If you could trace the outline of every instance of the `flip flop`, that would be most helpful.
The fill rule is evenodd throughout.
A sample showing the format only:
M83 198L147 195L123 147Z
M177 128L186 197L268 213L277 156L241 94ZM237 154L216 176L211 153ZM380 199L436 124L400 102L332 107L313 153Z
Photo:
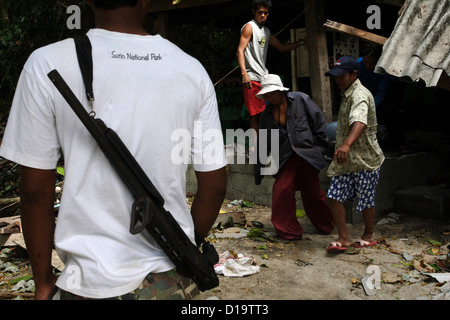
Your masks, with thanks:
M341 246L343 245L339 242L331 242L327 248L327 253L339 253L343 252L347 250L347 247Z
M376 240L368 241L366 241L362 239L358 240L354 243L351 246L355 248L362 248L374 246L378 243Z

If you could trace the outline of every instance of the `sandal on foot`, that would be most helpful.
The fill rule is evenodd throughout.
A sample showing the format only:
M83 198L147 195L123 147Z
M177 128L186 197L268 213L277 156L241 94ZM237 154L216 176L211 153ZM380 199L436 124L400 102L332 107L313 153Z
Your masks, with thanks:
M357 240L354 244L353 242L352 247L357 248L362 248L374 246L378 243L376 240L368 241L361 239L359 240Z
M327 248L327 253L338 253L343 252L348 249L344 246L339 242L331 242Z

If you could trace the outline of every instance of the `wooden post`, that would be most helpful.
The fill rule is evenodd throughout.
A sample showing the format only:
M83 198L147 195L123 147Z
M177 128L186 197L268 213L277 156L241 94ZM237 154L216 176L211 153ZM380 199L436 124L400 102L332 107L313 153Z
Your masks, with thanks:
M326 35L323 25L325 21L323 5L323 0L304 0L304 6L309 8L305 15L305 21L307 32L307 44L309 56L310 75L312 98L317 105L323 110L327 122L332 122L332 104L330 83L330 79L324 75L329 70L328 63L328 55Z
M298 91L297 76L297 65L296 61L297 59L296 50L293 50L291 53L291 75L292 81L291 90L294 91ZM291 29L290 32L290 40L291 42L295 42L295 29Z
M168 17L167 13L159 13L157 16L156 29L156 33L160 34L163 38L167 39L168 37L168 25L169 27Z

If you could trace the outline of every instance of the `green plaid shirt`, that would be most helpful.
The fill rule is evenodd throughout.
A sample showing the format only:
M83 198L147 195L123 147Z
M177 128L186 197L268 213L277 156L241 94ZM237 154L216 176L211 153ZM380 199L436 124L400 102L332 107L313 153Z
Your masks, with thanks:
M358 78L346 91L342 92L336 135L336 148L342 145L350 132L353 122L361 122L366 124L366 128L361 135L350 148L347 160L344 164L339 164L333 160L327 171L329 177L362 170L374 171L373 170L379 169L384 160L384 155L378 143L376 135L377 131L377 124L376 111L374 99L369 90L362 85Z

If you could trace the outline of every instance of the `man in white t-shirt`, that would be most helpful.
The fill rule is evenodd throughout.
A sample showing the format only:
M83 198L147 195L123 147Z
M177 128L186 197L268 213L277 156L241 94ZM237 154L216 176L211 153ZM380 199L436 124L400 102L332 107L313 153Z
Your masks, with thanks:
M20 77L0 151L2 156L21 165L21 210L23 231L36 285L35 299L48 299L56 285L62 298L92 298L101 299L131 295L136 299L159 297L168 298L192 298L189 290L196 287L173 270L175 266L147 233L131 234L129 228L133 197L98 147L95 141L46 75L56 68L85 107L89 108L75 50L73 39L67 39L36 50L28 59ZM216 98L214 88L207 73L199 62L159 35L150 36L142 26L151 1L147 0L109 1L87 0L92 6L96 19L96 27L87 33L92 45L93 66L94 112L119 135L165 200L165 209L170 212L194 244L194 229L202 236L206 236L215 220L226 191L225 158ZM56 227L53 208L55 168L62 154L64 158L65 174L64 189ZM197 176L198 190L191 209L186 205L185 176L187 167L186 154L192 157L192 164ZM58 253L65 265L62 273L57 279L52 272L51 257L53 238ZM161 282L175 290L162 292L155 289L161 287ZM220 134L220 138L211 139L211 132Z

